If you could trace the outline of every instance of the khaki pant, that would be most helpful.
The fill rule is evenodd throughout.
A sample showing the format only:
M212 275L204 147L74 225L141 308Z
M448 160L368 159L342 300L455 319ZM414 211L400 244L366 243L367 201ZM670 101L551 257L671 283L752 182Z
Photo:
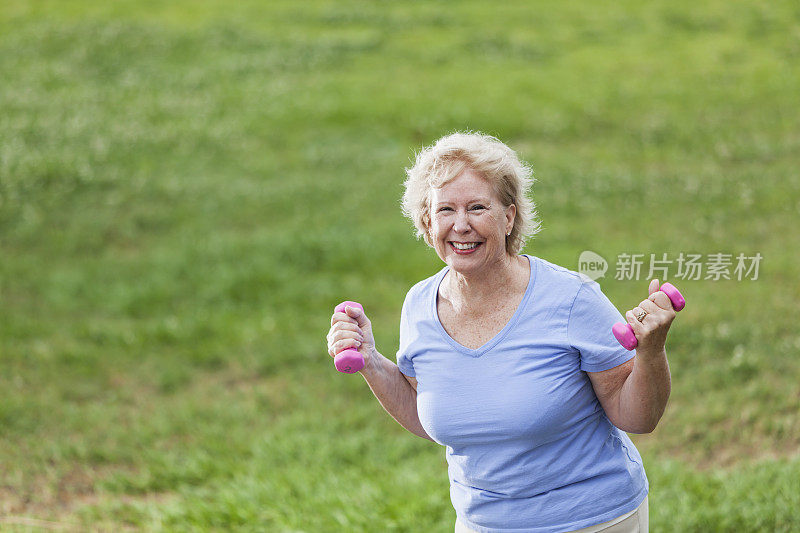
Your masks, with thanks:
M648 504L648 499L646 496L641 505L635 510L603 523L590 526L571 532L574 533L647 533L649 527ZM468 528L458 519L455 526L455 533L476 533L475 531Z

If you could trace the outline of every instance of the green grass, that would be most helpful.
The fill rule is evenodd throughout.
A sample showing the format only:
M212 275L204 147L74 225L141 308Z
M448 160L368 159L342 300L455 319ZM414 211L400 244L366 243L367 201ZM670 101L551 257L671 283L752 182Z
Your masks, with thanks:
M399 208L404 172L419 147L454 129L482 130L501 137L533 164L538 180L534 192L545 227L525 251L573 269L586 248L611 259L621 253L762 253L758 281L676 281L690 302L674 325L668 346L674 394L656 433L637 437L651 483L652 531L792 531L800 528L800 336L796 324L800 274L795 249L800 236L800 108L800 10L791 1L759 5L742 2L571 3L389 2L146 2L130 2L14 1L0 8L0 518L0 529L26 530L65 524L79 529L324 531L449 531L453 523L442 449L409 435L384 414L361 379L337 374L324 348L332 305L348 297L363 302L375 326L380 351L391 358L396 348L399 309L407 288L441 268L435 254L415 239ZM622 310L638 302L647 282L616 281L608 274L602 288Z

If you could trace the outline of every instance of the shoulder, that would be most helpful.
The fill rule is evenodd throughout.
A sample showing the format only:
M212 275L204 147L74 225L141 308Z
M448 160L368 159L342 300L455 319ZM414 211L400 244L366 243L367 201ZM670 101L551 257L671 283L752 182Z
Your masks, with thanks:
M403 309L404 313L408 312L417 311L427 308L426 303L431 301L434 297L442 277L446 274L447 266L435 274L414 284L407 292L403 305Z
M540 290L539 292L545 291L549 293L558 295L565 299L574 300L582 286L589 283L596 285L596 283L576 272L559 265L537 257L528 255L531 262L532 268L535 268L536 278L534 281Z
M406 301L411 301L431 296L437 290L442 277L443 277L447 270L446 267L435 274L414 284L408 291L406 295Z
M531 255L527 255L532 264L536 265L538 270L560 279L563 281L577 281L579 284L583 278L579 273L541 258Z

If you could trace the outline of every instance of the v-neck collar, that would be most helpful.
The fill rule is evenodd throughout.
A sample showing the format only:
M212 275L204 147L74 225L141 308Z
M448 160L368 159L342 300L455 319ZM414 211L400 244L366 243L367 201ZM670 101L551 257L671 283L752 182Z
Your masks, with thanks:
M446 267L439 273L438 278L435 283L435 289L433 294L431 311L438 330L445 340L458 351L467 355L474 357L479 357L495 347L508 333L514 326L522 314L524 309L532 295L536 277L535 272L538 264L530 255L524 254L522 255L528 259L530 268L529 278L525 293L515 312L505 326L491 339L477 349L471 349L455 341L445 330L439 318L437 307L439 288L450 267Z

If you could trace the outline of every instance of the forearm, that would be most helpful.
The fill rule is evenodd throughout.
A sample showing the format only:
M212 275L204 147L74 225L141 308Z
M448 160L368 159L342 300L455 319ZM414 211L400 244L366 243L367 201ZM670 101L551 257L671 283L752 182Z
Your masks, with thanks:
M671 391L671 378L665 350L654 353L636 353L633 369L626 380L621 389L619 397L619 412L622 419L619 428L632 433L648 433L654 430L663 414Z
M396 364L375 351L368 361L361 373L375 396L384 409L401 425L409 431L418 436L431 440L419 421L416 404L416 391L402 374Z

